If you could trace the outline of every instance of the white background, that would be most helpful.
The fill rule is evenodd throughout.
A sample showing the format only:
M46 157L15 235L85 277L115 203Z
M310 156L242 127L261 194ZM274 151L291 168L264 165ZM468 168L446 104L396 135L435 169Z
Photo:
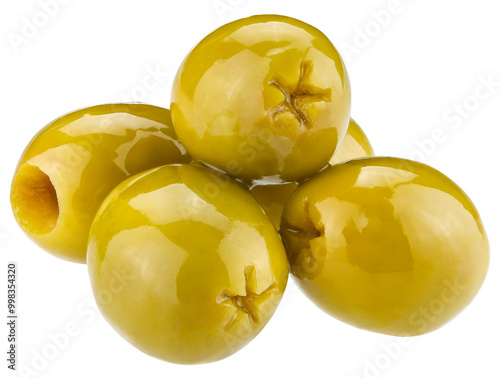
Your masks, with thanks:
M496 0L399 0L328 1L224 0L175 1L155 0L66 0L48 14L41 5L45 0L2 1L0 11L0 94L1 98L0 175L0 303L2 320L6 311L6 261L19 262L19 336L18 363L34 370L22 376L57 377L119 376L124 377L228 377L283 376L346 377L499 377L500 308L498 290L500 286L499 237L498 140L500 136L500 8ZM402 340L359 330L321 313L291 282L281 305L263 332L243 350L221 362L196 366L178 366L151 358L128 344L110 328L94 308L85 266L58 260L31 243L18 228L10 212L9 185L18 159L25 145L38 130L58 116L78 108L108 102L139 100L168 108L172 78L185 55L206 34L228 21L259 13L277 13L299 18L321 29L343 54L352 84L352 116L363 127L378 154L417 158L443 171L468 193L480 212L489 235L492 255L489 275L480 293L468 308L444 328L397 348ZM78 333L54 352L51 338L70 326ZM0 332L0 376L6 372L7 327ZM34 22L37 30L28 30L25 22ZM481 81L493 81L489 91ZM454 111L465 103L462 116ZM45 353L51 355L44 364L40 357ZM150 84L146 90L141 84L146 78ZM153 82L147 76L156 71Z

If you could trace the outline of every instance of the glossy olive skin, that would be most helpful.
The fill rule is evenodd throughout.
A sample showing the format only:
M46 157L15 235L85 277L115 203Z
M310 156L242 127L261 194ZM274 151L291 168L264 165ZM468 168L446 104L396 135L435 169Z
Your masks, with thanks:
M378 157L367 157L333 166L301 185L290 198L284 210L280 232L285 242L292 272L301 288L312 301L326 312L342 321L363 329L398 336L425 334L441 327L466 307L476 295L485 278L489 263L489 246L483 225L476 209L464 192L448 178L429 166L402 159Z
M130 176L151 168L171 163L189 163L191 158L177 140L171 121L169 110L145 104L105 104L78 110L58 118L40 131L30 142L20 158L11 186L11 204L16 219L23 230L36 244L57 257L74 262L85 263L86 253L89 230L95 214L102 201L115 186Z
M171 106L173 123L179 139L195 159L222 170L245 181L265 180L276 183L302 181L325 167L345 135L348 126L350 110L350 86L348 76L340 56L328 38L314 27L292 18L274 15L260 15L243 19L224 25L203 39L188 55L179 69L174 81Z
M253 197L257 200L268 216L277 230L279 229L283 209L288 199L297 187L297 183L284 183L286 184L266 185L257 185L252 187L250 191Z
M127 180L114 189L103 203L92 226L88 252L88 268L93 291L102 314L121 335L140 350L157 358L180 364L206 363L222 359L236 352L257 335L273 314L285 289L288 275L288 261L279 235L262 209L242 185L223 175L199 165L169 165L145 172Z
M340 164L340 163L358 158L365 157L374 156L374 150L368 138L360 126L351 118L349 124L347 132L338 149L329 160L330 165Z
M279 229L282 212L287 200L297 187L297 183L285 183L287 184L267 185L256 185L251 188L251 193L263 208L271 219L276 228ZM332 165L357 158L370 156L374 156L374 151L366 135L358 124L351 118L347 132L339 148L331 158L328 164Z

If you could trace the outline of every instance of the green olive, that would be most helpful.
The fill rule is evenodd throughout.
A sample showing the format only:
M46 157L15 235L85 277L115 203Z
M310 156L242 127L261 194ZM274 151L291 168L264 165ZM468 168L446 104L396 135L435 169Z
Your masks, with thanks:
M246 181L269 180L275 183L301 181L325 167L345 135L348 126L350 109L350 84L343 62L336 49L325 35L310 25L292 18L274 15L260 15L243 19L224 25L203 39L188 55L179 69L174 81L171 106L173 123L179 139L194 158Z
M374 150L366 135L358 124L351 118L349 124L347 132L338 149L329 160L329 164L333 165L358 158L372 156L374 155Z
M278 230L279 228L282 212L287 200L297 187L297 183L284 183L286 184L268 185L262 184L251 187L251 193L263 208L271 219ZM369 156L374 156L374 151L368 139L363 131L355 121L351 118L347 132L341 144L338 149L331 158L329 162L332 165L357 158Z
M150 355L171 362L184 364L205 363L225 358L240 349L259 333L275 311L285 289L288 275L288 261L279 235L262 209L242 185L224 175L198 165L167 165L135 176L118 185L105 200L97 214L91 230L88 253L88 269L95 298L103 315L122 336L139 349Z
M312 301L330 315L357 327L381 333L400 336L425 334L441 327L467 306L473 300L484 280L489 266L489 247L485 231L477 211L472 202L456 184L437 170L423 164L403 159L380 157L367 157L332 166L298 187L285 206L280 231L285 243L292 271L298 284Z
M282 213L287 200L297 187L297 183L284 183L286 184L266 185L256 185L251 188L250 191L252 195L259 203L273 223L276 229L279 229Z
M191 158L177 140L171 121L169 110L145 104L108 104L82 109L65 115L46 126L32 139L22 155L14 176L11 189L11 203L15 218L25 233L38 245L52 254L63 259L81 263L85 263L88 237L91 223L99 206L108 193L119 183L130 176L151 168L170 163L189 163Z

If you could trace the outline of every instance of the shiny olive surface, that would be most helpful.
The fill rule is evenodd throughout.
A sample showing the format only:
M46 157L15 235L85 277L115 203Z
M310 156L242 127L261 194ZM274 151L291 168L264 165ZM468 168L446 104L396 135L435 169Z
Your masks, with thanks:
M284 183L286 184L266 185L257 185L252 187L250 191L252 195L259 203L271 220L276 229L279 229L283 209L288 199L297 187L297 183Z
M203 39L189 54L181 65L174 81L171 106L173 123L180 140L193 157L243 180L250 181L267 179L275 183L301 181L325 167L342 140L348 127L350 108L350 84L344 65L336 49L324 34L308 24L288 17L273 15L260 15L243 19L224 25Z
M251 193L263 208L271 219L276 228L279 229L282 212L287 200L297 187L297 183L284 183L286 184L268 185L256 185L251 188ZM347 132L339 148L331 158L329 163L332 165L357 158L369 156L374 156L374 151L367 137L358 124L351 118Z
M372 156L374 155L374 150L366 135L358 124L351 118L349 124L347 132L338 149L329 160L329 164L333 165L358 158Z
M291 197L284 209L280 232L284 239L292 271L299 285L312 301L329 314L356 327L391 335L417 335L430 332L442 326L467 306L476 295L485 278L489 263L489 248L486 234L476 208L462 190L448 178L436 170L423 164L402 159L378 157L367 157L332 166L299 187Z
M92 226L88 252L88 268L93 291L102 314L123 337L145 353L170 362L185 364L206 363L224 358L236 352L257 335L273 314L285 289L288 275L288 261L279 235L262 209L242 185L223 175L199 165L169 165L145 172L127 180L114 189L103 203Z
M37 244L52 254L63 259L81 263L85 262L89 229L99 205L110 191L119 183L130 176L151 168L170 163L188 163L191 159L177 140L171 121L169 110L145 104L108 104L81 109L57 119L45 127L32 139L21 157L13 179L11 190L11 203L15 218L25 233Z

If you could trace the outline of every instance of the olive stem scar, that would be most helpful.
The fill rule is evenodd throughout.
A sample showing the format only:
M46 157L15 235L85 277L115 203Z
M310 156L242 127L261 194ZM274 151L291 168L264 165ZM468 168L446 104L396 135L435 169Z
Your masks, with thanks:
M244 271L245 283L245 295L235 295L229 294L226 290L220 293L216 300L217 303L222 304L226 303L236 307L236 313L223 328L226 329L232 325L238 318L237 314L239 310L247 314L251 325L255 326L261 323L262 319L259 309L260 305L269 299L272 295L276 294L278 290L276 281L269 285L266 289L259 293L258 294L254 288L257 280L255 266L247 266ZM254 302L258 299L263 297L264 300L259 301L260 303L256 306Z
M289 90L276 79L270 81L268 84L278 89L284 96L284 100L280 104L273 108L269 109L269 115L274 122L281 113L288 111L292 113L300 123L301 127L309 129L312 127L311 121L307 115L306 111L300 107L298 101L310 100L308 102L331 101L331 89L324 89L316 87L310 84L306 84L305 81L310 81L310 77L312 73L313 63L310 61L300 61L300 68L299 79L295 89Z

